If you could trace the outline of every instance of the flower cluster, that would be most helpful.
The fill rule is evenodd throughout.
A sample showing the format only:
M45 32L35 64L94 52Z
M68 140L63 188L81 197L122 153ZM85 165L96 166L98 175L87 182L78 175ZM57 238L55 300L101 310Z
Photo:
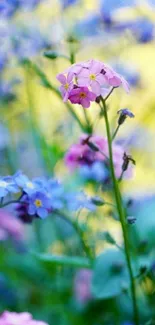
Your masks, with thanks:
M126 80L120 75L107 65L102 62L93 59L88 61L74 64L68 69L63 73L57 75L57 79L61 84L60 90L64 101L70 100L70 102L75 104L79 104L86 108L90 107L90 103L96 100L97 96L103 96L107 95L112 88L116 88L122 86L128 93L129 89L129 86Z
M33 319L31 314L27 312L20 313L5 311L0 317L0 325L48 325L48 324L42 321L38 321Z
M89 176L92 171L92 176L97 174L96 179L97 181L101 181L105 179L107 175L107 172L109 168L109 158L108 143L106 138L99 136L93 136L83 135L80 139L79 143L72 145L68 151L65 156L65 162L68 167L72 170L78 167L82 167L82 173ZM117 144L113 144L113 157L115 168L115 172L117 177L119 178L122 172L123 159L124 153L123 147ZM128 177L131 173L131 168L129 168L127 172ZM94 178L95 180L95 175Z
M36 178L31 180L25 175L20 171L12 176L0 177L0 198L2 203L1 206L2 207L10 203L7 201L6 203L5 199L7 196L11 196L16 194L20 194L20 197L12 203L17 203L16 210L18 216L22 221L27 222L31 222L34 217L39 217L43 219L47 217L49 213L55 212L64 208L68 210L77 210L80 208L85 208L90 210L94 210L95 206L92 201L92 199L82 192L67 192L61 183L54 179Z

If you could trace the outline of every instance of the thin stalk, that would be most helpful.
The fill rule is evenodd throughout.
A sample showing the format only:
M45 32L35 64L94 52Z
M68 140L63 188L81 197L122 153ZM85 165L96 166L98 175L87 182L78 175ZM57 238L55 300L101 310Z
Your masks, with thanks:
M116 177L115 178L115 173L113 159L112 145L112 141L109 123L108 116L104 99L102 97L102 103L104 111L106 129L107 135L109 152L110 166L111 173L113 184L116 203L116 204L119 216L123 234L125 250L125 254L130 278L131 288L132 301L133 303L134 321L135 325L139 325L139 319L137 302L136 295L136 290L135 286L134 277L132 269L130 256L128 239L125 219L124 210L122 206L122 201Z
M12 200L10 201L9 201L5 203L0 205L0 208L3 208L11 204L15 204L16 202L16 204L21 202L18 200Z
M71 64L74 64L75 62L75 53L72 51L71 50L70 56L70 60Z
M112 135L112 140L114 140L119 130L120 126L119 124L116 128L116 130L114 132L113 137Z
M39 252L43 252L45 248L43 241L42 230L42 224L40 224L40 221L42 220L37 220L39 219L35 220L34 220L33 224L35 236L35 239L37 246Z
M87 112L85 108L83 108L84 115L87 126L87 129L88 133L92 134L92 126L89 119Z
M112 87L108 94L107 95L104 99L105 102L110 96L115 88L116 87Z
M48 79L45 73L41 70L37 64L33 63L29 60L27 60L23 63L28 67L31 68L40 78L42 82L43 85L47 88L54 92L61 100L62 98L60 91L54 86L51 83ZM86 127L82 122L76 113L73 108L69 103L64 103L67 105L65 105L73 117L79 125L82 130L85 131L86 131Z

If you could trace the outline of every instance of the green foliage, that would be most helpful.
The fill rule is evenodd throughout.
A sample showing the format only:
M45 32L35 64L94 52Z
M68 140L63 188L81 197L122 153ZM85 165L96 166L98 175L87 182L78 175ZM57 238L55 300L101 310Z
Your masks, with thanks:
M124 291L127 290L130 284L129 279L128 273L124 256L122 252L118 250L114 249L109 249L104 252L97 257L95 264L93 280L92 285L92 291L94 296L98 299L106 299L118 296L119 295Z

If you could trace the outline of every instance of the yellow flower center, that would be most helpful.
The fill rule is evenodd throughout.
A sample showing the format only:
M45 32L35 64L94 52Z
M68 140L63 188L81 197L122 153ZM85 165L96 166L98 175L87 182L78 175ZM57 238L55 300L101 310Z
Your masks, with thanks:
M90 79L92 80L96 80L96 75L94 74L90 74Z
M69 87L69 84L67 82L64 86L64 87L67 91Z
M5 188L7 185L8 184L4 181L0 181L0 186Z
M86 93L82 92L80 94L80 98L86 98Z
M34 202L36 207L38 208L42 206L42 201L38 199L36 199L35 202Z

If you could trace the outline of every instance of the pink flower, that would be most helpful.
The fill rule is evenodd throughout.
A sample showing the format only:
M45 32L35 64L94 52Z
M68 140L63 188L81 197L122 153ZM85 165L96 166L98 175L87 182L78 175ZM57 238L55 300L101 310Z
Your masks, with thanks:
M67 77L63 74L61 74L57 75L58 82L59 81L62 85L60 86L60 90L63 97L63 101L66 102L68 99L70 92L73 88L74 84L73 85L73 80L74 74L70 72L71 73L68 73Z
M106 162L109 157L108 143L106 138L99 136L89 136L84 134L81 138L79 142L79 143L72 145L68 151L65 156L65 162L66 164L70 169L72 171L76 168L77 168L84 165L91 166L94 162L101 161ZM118 178L121 176L123 160L124 150L122 146L113 143L113 158L116 176ZM128 170L124 173L125 177L131 177L132 173L132 167L130 164ZM89 142L97 146L102 152L91 149L89 145L87 144L89 139Z
M18 241L22 240L23 239L24 231L24 227L21 221L17 219L11 214L1 209L0 212L0 242L1 240L5 240L9 237L10 237Z
M5 311L0 317L0 325L48 325L47 323L40 321L33 320L32 315L27 312L20 313Z
M90 107L90 103L91 101L95 101L96 97L97 96L86 87L79 87L77 88L76 88L72 90L71 91L69 95L69 99L71 102L72 103L76 104L80 104L85 108L86 108Z
M75 277L74 286L74 292L76 300L80 303L85 304L92 298L91 290L91 286L92 272L91 270L84 269L80 269L82 270L78 271Z
M100 61L91 60L88 68L84 68L79 72L78 77L78 85L81 86L85 86L89 87L90 86L92 90L96 95L97 96L101 95L101 88L105 83L105 78L102 72L104 66L103 63L99 62Z

